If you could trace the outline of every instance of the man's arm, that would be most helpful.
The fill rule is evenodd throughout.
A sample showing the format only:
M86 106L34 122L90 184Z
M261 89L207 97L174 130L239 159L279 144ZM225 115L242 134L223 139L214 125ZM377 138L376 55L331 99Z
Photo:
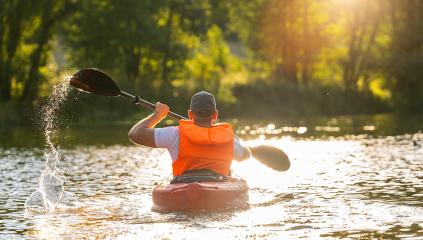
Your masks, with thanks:
M243 161L249 159L251 156L251 152L249 148L245 146L235 137L234 140L234 160L239 161Z
M243 154L241 160L241 161L249 159L251 156L251 152L249 148L244 146L243 147L244 149Z
M158 102L155 109L154 113L140 121L132 127L128 134L129 139L134 143L150 147L156 147L155 143L154 132L154 128L156 124L166 117L169 111L169 107L165 104L160 103Z

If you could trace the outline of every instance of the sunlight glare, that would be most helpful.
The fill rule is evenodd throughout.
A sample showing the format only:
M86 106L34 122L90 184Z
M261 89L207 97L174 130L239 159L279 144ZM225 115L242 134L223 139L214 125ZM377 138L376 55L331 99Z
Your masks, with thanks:
M270 130L274 130L275 128L275 124L271 123L267 125L267 129Z

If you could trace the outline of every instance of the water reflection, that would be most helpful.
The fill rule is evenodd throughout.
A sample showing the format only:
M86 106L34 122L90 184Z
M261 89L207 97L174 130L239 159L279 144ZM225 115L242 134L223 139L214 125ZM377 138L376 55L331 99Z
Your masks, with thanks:
M275 138L279 139L288 136L296 138L312 139L316 138L323 139L330 139L334 137L344 137L350 135L354 137L358 135L373 136L388 136L410 134L417 133L423 131L423 115L415 115L411 116L390 114L380 114L378 115L367 115L343 116L334 118L322 117L315 117L303 119L291 119L285 118L271 123L261 120L242 120L236 119L228 120L232 123L237 134L243 139L253 140L259 138L262 140ZM106 146L116 144L131 145L127 139L127 133L133 123L122 124L110 123L99 125L77 125L67 122L67 126L60 129L60 134L58 142L61 147L70 148L82 145L102 145ZM44 141L39 129L24 127L5 128L0 125L0 146L7 147L44 147ZM166 120L164 124L177 124L172 120Z
M371 239L410 239L412 238L417 239L423 235L423 228L417 224L413 224L409 226L396 225L385 230L380 231L372 230L363 230L341 231L327 234L323 234L320 236L325 237L350 238Z
M423 237L423 200L422 196L423 134L416 133L389 137L374 137L367 135L353 135L329 138L302 138L288 137L250 140L248 144L267 144L281 147L291 157L292 165L288 172L278 173L252 160L234 164L236 174L246 179L250 186L250 209L243 211L200 214L164 214L151 211L151 192L156 185L170 177L171 169L169 156L164 150L121 145L80 145L61 149L63 158L58 167L63 170L66 178L65 190L76 194L80 204L75 207L59 205L55 211L47 214L24 214L24 202L35 186L43 169L42 149L32 147L22 148L0 147L0 231L3 238L17 238L21 236L47 239L92 237L102 239L126 238L161 239L199 239L208 236L225 239L247 239L320 238L382 238ZM102 137L96 142L102 142Z

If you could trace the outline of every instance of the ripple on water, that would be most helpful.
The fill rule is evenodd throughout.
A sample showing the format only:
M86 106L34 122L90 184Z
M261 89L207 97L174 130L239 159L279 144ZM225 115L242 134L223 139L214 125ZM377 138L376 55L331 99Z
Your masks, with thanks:
M66 178L65 191L75 193L79 203L76 207L57 204L55 211L45 214L23 217L23 202L32 191L44 169L42 153L35 149L0 149L0 178L7 181L0 181L0 225L2 236L13 238L23 235L36 238L82 238L87 237L108 238L144 238L197 239L209 236L234 239L275 238L392 238L423 237L422 178L422 149L413 142L422 143L422 135L399 137L319 140L285 140L269 140L263 143L282 147L292 158L292 167L288 172L280 173L270 170L251 160L236 164L234 168L238 175L246 179L251 188L250 197L251 206L248 210L218 213L190 214L170 213L164 214L151 211L151 192L156 184L168 178L171 172L169 156L164 150L122 145L102 146L83 146L61 150L62 160L56 164Z

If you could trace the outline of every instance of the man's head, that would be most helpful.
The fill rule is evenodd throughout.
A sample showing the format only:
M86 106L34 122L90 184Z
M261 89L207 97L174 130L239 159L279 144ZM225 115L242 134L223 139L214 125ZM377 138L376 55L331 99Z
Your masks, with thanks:
M215 120L217 119L218 113L214 96L211 94L207 92L203 91L201 91L192 96L191 100L190 109L188 112L189 117L194 120L194 122L202 124L207 124L211 123Z

